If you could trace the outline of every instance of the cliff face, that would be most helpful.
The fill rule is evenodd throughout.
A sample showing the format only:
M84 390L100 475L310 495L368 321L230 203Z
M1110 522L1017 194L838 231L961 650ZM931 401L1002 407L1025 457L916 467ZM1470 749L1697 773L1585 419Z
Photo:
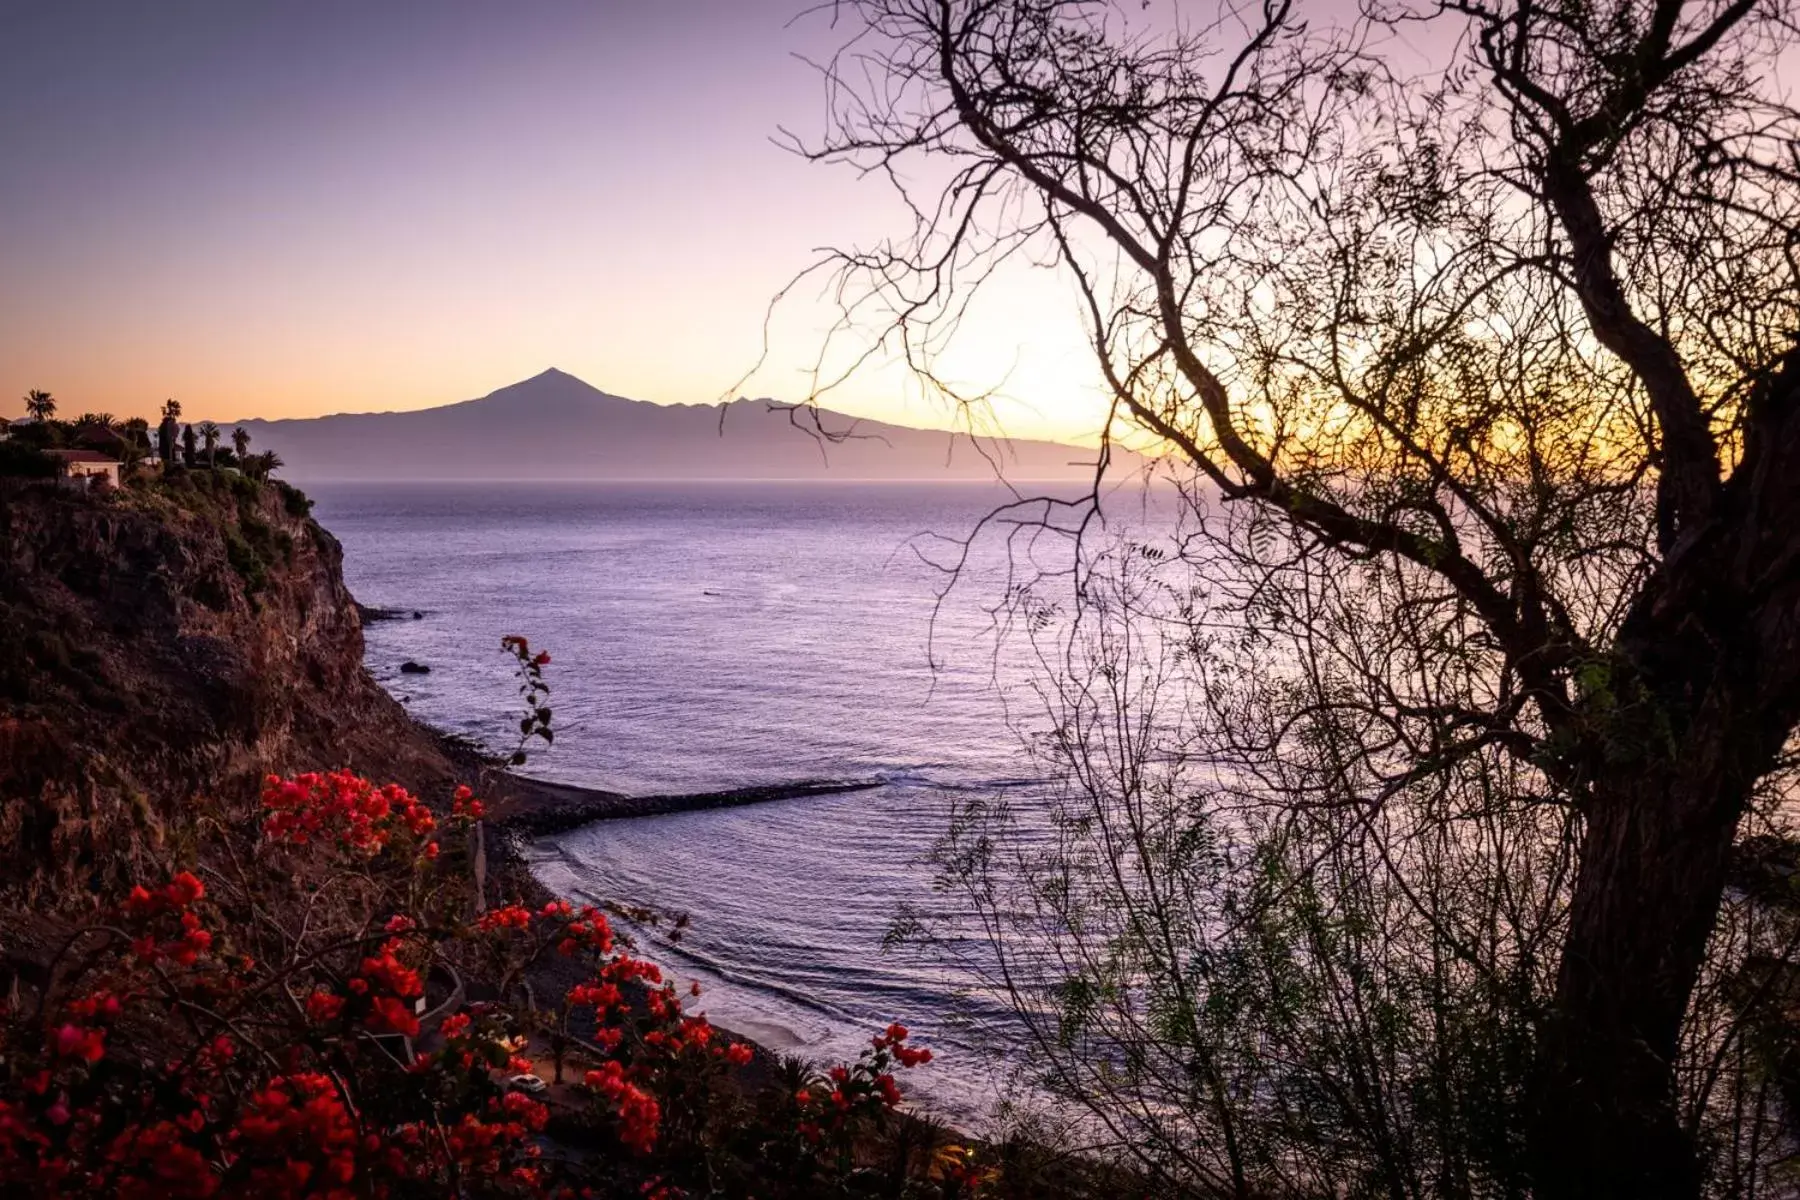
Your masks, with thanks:
M0 893L74 903L179 848L200 813L243 811L263 774L344 766L426 790L443 786L454 772L431 738L363 671L361 620L341 577L341 547L309 517L299 492L198 471L141 490L89 496L46 485L0 485L0 616Z

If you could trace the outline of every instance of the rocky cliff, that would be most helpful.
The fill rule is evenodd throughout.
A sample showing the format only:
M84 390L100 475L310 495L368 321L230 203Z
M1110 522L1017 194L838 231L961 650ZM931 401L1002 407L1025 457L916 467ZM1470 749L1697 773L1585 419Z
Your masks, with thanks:
M342 579L340 545L308 516L309 503L290 487L195 471L111 494L84 494L49 485L0 481L0 870L0 892L16 899L75 905L181 845L203 814L242 811L264 773L346 766L424 790L442 786L454 771L433 740L363 671L361 619Z

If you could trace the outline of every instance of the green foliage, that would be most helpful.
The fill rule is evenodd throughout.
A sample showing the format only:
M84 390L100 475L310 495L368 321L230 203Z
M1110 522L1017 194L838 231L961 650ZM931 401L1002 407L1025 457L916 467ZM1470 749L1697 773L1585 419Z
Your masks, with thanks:
M222 484L241 505L244 501L255 502L261 497L261 486L254 480L242 475L222 474L214 474L215 486Z
M291 516L298 518L309 517L314 503L305 493L298 488L282 480L272 480L273 484L281 499L284 510Z
M0 443L0 477L25 478L52 478L58 474L56 461L35 446L14 438Z
M240 506L236 527L224 530L228 557L233 569L244 579L247 593L254 596L268 587L272 566L292 560L293 538L257 516L253 505L247 503L261 492L253 481L227 476L226 488L237 497Z
M1274 655L1267 611L1235 633L1167 580L1186 569L1174 560L1134 553L1089 575L1080 630L1045 628L1063 675L1050 687L1040 763L1055 789L1038 799L964 805L935 855L943 882L968 902L999 966L986 980L1010 998L1031 1080L1101 1121L1112 1149L1147 1169L1157 1196L1513 1196L1526 1187L1524 1134L1535 1037L1554 973L1529 932L1508 925L1547 911L1562 877L1516 848L1557 843L1558 814L1514 801L1513 781L1492 761L1469 761L1449 777L1459 822L1454 836L1432 833L1445 792L1423 785L1392 788L1376 808L1353 787L1358 708L1340 677L1295 680L1297 656ZM1279 747L1255 774L1242 768L1246 747ZM960 922L941 944L968 962ZM1503 845L1503 871L1482 857L1490 842ZM1366 831L1375 822L1389 840L1372 846Z
M68 446L72 428L61 421L49 420L15 427L12 431L9 439L11 443L36 447L40 449L53 449Z
M254 546L237 530L227 529L224 534L228 560L233 570L244 580L246 592L253 596L263 590L268 585L268 564Z
M217 525L231 570L241 579L251 600L269 588L276 567L292 562L296 547L294 535L269 518L267 485L245 475L204 469L190 471L176 468L152 477L145 485L145 490ZM283 515L304 518L311 504L304 495L286 485L276 483ZM202 582L195 598L216 611L228 605L228 597L215 582Z

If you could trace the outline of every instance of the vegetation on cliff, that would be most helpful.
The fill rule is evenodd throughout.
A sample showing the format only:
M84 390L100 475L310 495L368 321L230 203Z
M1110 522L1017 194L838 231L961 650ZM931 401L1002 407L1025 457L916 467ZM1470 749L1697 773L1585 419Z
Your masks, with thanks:
M196 797L242 814L265 775L327 764L374 771L420 789L443 786L455 772L433 742L363 671L361 626L342 578L339 544L309 517L306 497L286 485L213 472L175 473L104 494L0 480L0 647L0 893L79 909L92 892L115 888L191 834Z

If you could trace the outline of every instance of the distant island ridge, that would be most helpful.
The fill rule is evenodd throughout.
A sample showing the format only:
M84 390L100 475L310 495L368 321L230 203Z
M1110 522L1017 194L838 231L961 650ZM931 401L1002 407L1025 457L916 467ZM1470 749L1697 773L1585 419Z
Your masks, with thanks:
M1098 451L1090 447L900 426L816 409L817 427L846 438L831 441L817 436L814 411L794 413L769 401L743 400L722 404L662 405L610 395L563 371L552 369L477 399L419 410L232 422L248 431L254 444L279 449L288 477L299 481L384 480L568 481L719 480L821 480L1034 481L1091 479Z

